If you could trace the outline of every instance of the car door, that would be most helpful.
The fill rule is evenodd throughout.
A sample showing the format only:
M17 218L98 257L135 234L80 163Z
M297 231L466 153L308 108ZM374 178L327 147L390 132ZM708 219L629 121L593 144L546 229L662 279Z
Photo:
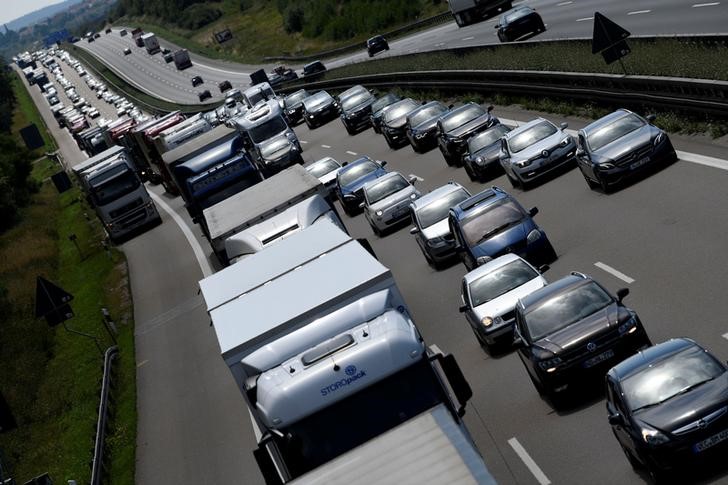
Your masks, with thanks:
M607 375L606 381L607 389L607 410L609 414L619 413L622 417L622 424L618 424L612 425L612 429L616 438L624 448L630 450L633 454L637 455L634 443L631 437L628 429L629 425L629 416L616 382Z
M595 179L594 172L590 157L587 148L584 136L581 132L578 136L577 158L577 162L580 167L585 174L589 177Z
M514 176L510 166L510 155L508 150L508 146L506 141L503 137L500 141L499 161L501 165L508 175Z
M517 306L517 310L515 315L514 330L514 336L516 339L521 338L522 344L518 346L518 354L527 371L532 378L539 379L535 372L535 371L531 347L527 334L524 330L525 324L522 315Z
M465 313L466 320L476 332L480 323L477 318L473 309L472 301L470 297L469 289L467 283L465 279L463 279L461 285L461 297L463 305L466 305L468 309Z

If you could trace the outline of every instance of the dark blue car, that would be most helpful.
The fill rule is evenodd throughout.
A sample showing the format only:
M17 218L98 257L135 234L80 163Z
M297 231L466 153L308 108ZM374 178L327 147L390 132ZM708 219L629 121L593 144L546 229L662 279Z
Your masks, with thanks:
M510 194L495 186L470 197L449 210L449 225L462 261L469 270L507 253L517 254L536 266L551 262L556 259L556 254L544 231L532 220L538 212L536 206L527 211Z
M370 158L365 156L349 163L342 167L337 174L335 190L337 196L345 212L349 215L354 215L361 210L359 206L363 200L363 185L370 181L378 178L388 172L384 168L386 161L375 161Z

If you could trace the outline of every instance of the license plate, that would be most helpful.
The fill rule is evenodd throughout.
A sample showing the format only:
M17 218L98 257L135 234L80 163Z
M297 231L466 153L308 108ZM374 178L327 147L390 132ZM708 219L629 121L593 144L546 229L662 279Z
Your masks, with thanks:
M703 451L711 447L728 439L728 429L726 429L706 439L695 444L693 447L694 452L698 453Z
M614 356L614 351L611 349L600 354L585 361L583 365L586 368L588 368L598 364L611 358Z
M634 169L639 167L649 162L650 158L649 157L645 157L630 165L630 169Z

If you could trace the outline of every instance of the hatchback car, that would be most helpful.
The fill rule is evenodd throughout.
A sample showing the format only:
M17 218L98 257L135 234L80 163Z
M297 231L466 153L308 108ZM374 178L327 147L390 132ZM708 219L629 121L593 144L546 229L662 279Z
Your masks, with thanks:
M229 80L225 80L218 83L218 88L221 94L228 90L232 89L232 85Z
M303 99L303 117L309 129L314 129L337 117L339 113L339 103L327 92L323 90Z
M365 217L376 235L380 236L397 224L410 218L410 203L419 198L421 194L414 186L417 177L411 176L408 180L398 172L390 172L377 179L366 183L363 187L364 201L359 205L364 211Z
M311 95L306 89L300 89L288 95L284 99L284 115L286 120L290 125L295 126L303 121L303 100Z
M304 65L302 73L304 77L319 77L322 73L326 71L326 67L319 59L308 64Z
M668 477L680 466L694 466L707 458L725 459L728 453L728 367L695 342L685 338L678 338L653 346L619 363L606 374L606 404L609 422L614 434L628 459L635 468L645 468L654 481L659 482Z
M199 76L195 76L191 78L191 80L192 86L195 87L199 85L204 83L203 79Z
M536 206L527 211L509 194L495 185L471 197L452 208L449 213L449 226L455 240L456 248L464 265L469 270L507 253L515 253L535 265L550 263L556 259L556 254L544 231L534 222L533 218L538 212Z
M406 129L407 116L421 105L409 97L390 105L382 117L381 130L384 137L389 147L395 149L399 148L407 144Z
M544 118L538 118L511 131L502 137L501 146L500 162L512 186L527 188L541 178L559 169L574 164L576 159L576 144L574 138L563 131L567 128L568 123L561 123L560 128Z
M605 192L623 180L648 168L660 164L672 163L677 160L676 152L667 134L652 124L655 116L642 117L625 109L620 109L579 130L578 137L577 164L590 188L600 187Z
M471 196L468 190L456 182L452 181L431 191L411 203L412 221L414 225L409 232L414 236L428 264L438 270L443 263L452 259L456 254L455 242L448 224L448 214L450 209Z
M499 120L490 114L494 107L490 106L486 109L475 103L471 102L452 110L438 119L438 145L447 165L461 165L467 146L467 139L478 132L483 131L500 122Z
M381 123L383 114L385 113L389 106L402 99L400 96L393 93L387 93L374 101L371 108L370 122L376 134L377 133L381 133Z
M514 254L505 254L471 271L463 277L461 287L461 305L460 310L465 316L479 343L489 352L495 350L496 346L511 347L514 339L513 332L515 317L515 307L519 299L547 285L547 281L541 274L547 270L548 266L544 265L537 270L525 260Z
M431 101L410 112L407 117L406 128L406 135L409 142L413 149L417 153L423 153L437 146L437 121L439 117L446 113L450 108L438 101Z
M380 35L377 35L367 40L366 44L367 48L368 56L371 58L376 54L383 51L388 51L389 47L388 43L384 37Z
M516 342L519 348L518 353L537 391L549 398L554 406L561 404L561 397L574 383L583 378L602 379L611 365L651 345L649 338L636 312L625 306L622 301L629 293L628 288L620 289L615 298L600 284L588 276L577 272L573 273L520 299L516 306L515 323Z
M212 96L209 90L205 90L198 93L198 98L201 102L212 97Z
M341 120L347 132L352 135L363 129L367 128L371 123L370 115L371 115L372 106L376 99L374 95L366 89L340 99L341 107Z
M130 48L126 48L123 50L123 54L126 55L130 55L132 52Z
M506 126L500 123L485 131L472 136L468 141L467 151L463 158L464 166L466 172L472 181L484 181L487 177L492 177L503 170L500 164L501 142L502 137L511 130Z
M386 161L375 161L370 158L365 156L351 162L341 168L337 174L335 190L338 198L345 212L349 215L355 215L360 209L360 205L363 200L363 186L368 182L382 176L388 172L385 170Z
M174 59L173 54L169 53L167 54L163 54L163 58L165 62L165 63L169 63L173 61Z
M526 5L521 5L503 14L495 26L499 40L502 42L509 42L517 40L521 40L532 37L546 30L545 26L541 17L533 8Z
M342 166L338 161L331 157L326 157L313 162L305 167L308 172L319 179L319 180L329 191L333 196L334 187L336 183L336 176L339 170Z

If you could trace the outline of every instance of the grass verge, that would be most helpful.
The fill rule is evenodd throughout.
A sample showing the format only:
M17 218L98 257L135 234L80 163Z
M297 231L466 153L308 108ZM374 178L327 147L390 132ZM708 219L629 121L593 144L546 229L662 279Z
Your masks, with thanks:
M103 348L112 344L101 323L101 307L108 308L117 325L120 356L116 370L114 415L108 436L111 459L110 475L114 484L133 484L136 419L132 305L123 253L102 248L102 228L84 205L76 188L59 195L47 177L60 169L45 158L34 165L33 177L44 181L31 206L23 210L22 222L0 237L0 286L6 289L0 321L0 381L3 393L18 424L17 428L0 434L0 447L3 451L5 469L20 483L47 471L57 483L72 479L88 484L89 478L103 360L93 340L70 333L61 326L53 328L33 318L36 275L42 275L75 296L71 304L76 316L67 322L69 327L98 337ZM76 234L78 247L68 239L71 234ZM25 117L34 116L26 110Z
M42 118L35 107L33 100L21 81L18 76L11 76L12 87L17 101L17 105L13 114L13 124L14 128L13 132L16 134L20 144L24 144L18 130L32 123L36 125L44 142L44 146L31 152L33 155L40 156L42 153L55 151L56 147L55 142L48 132Z

